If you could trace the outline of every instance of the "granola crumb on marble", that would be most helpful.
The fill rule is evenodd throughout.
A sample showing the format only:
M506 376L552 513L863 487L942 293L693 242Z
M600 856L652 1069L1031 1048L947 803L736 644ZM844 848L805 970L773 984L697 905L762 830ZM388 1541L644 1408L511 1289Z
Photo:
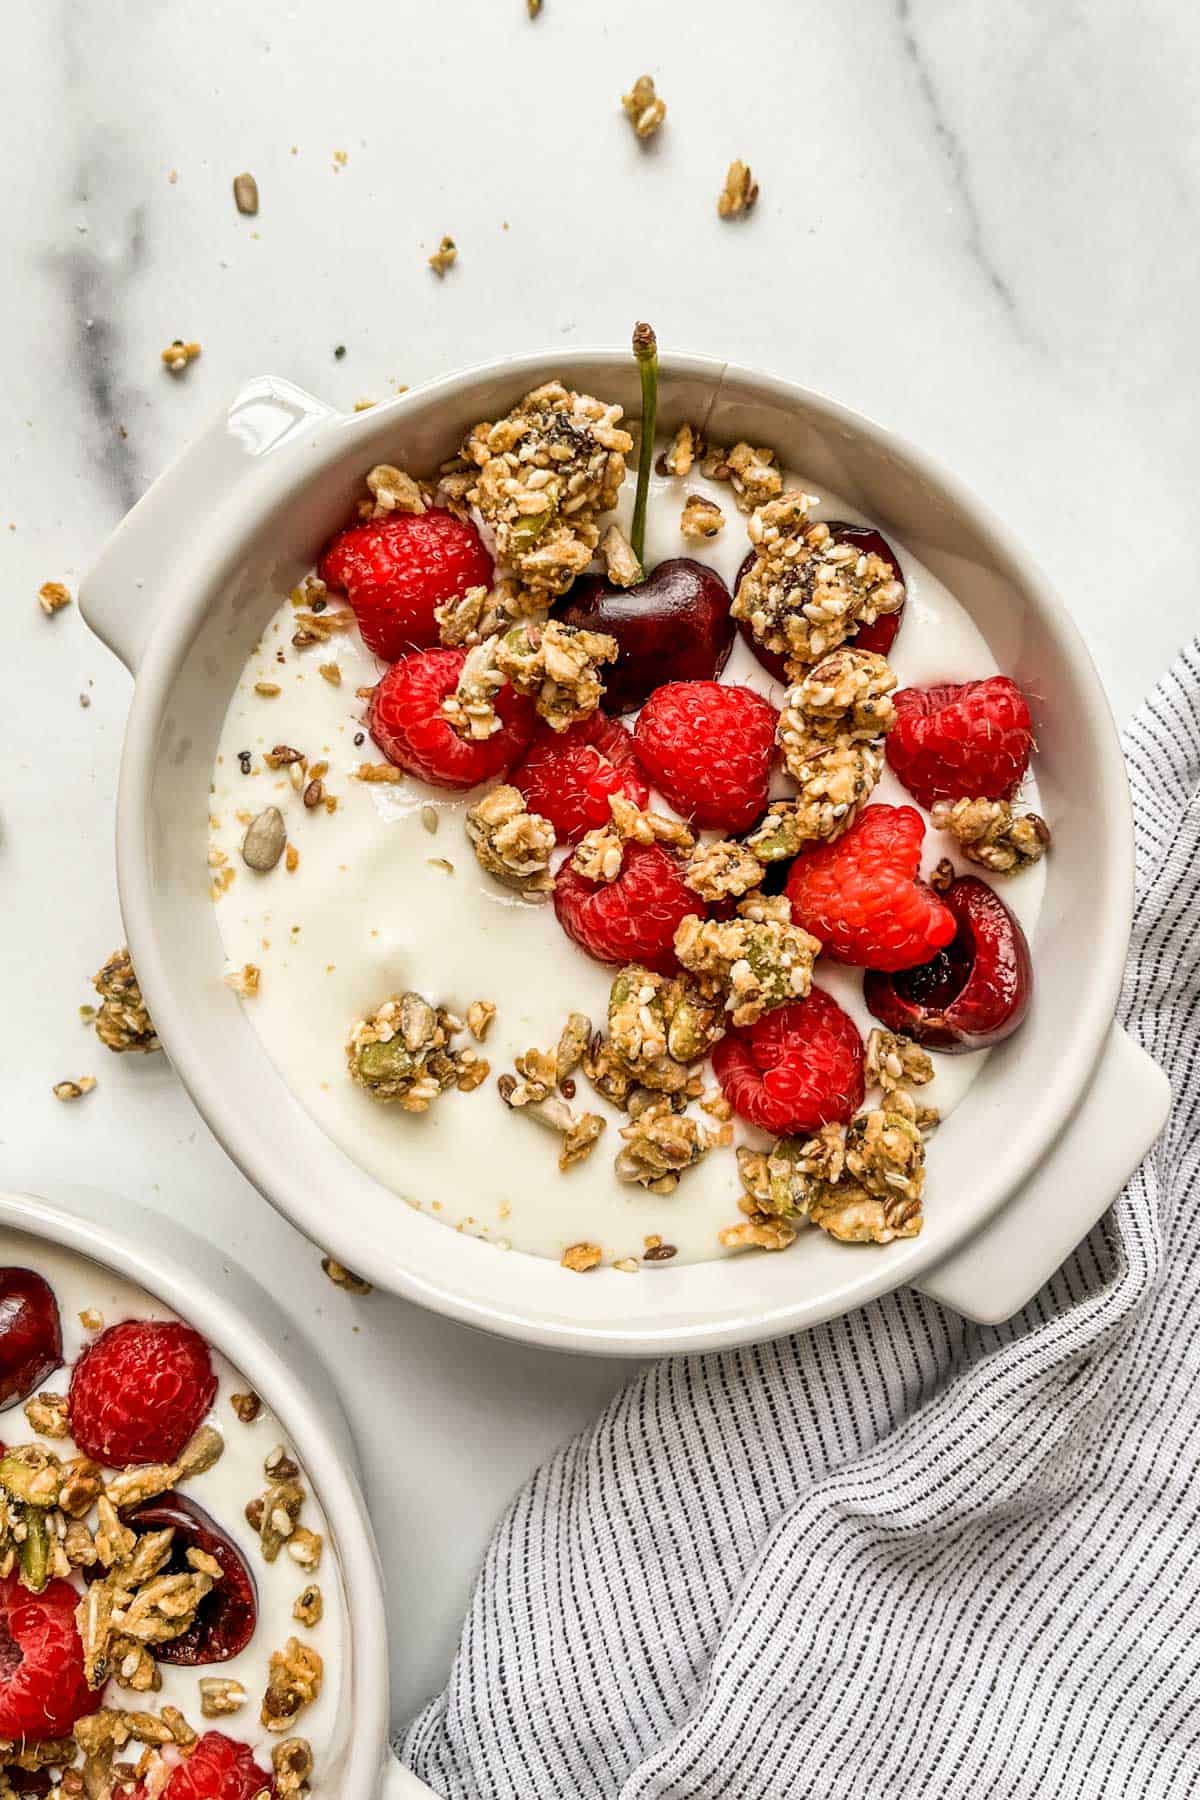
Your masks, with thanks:
M1051 831L1043 818L1035 813L1017 814L1009 801L965 798L953 802L942 800L935 802L931 816L934 828L949 833L958 844L967 860L996 874L1012 873L1034 864L1044 856L1051 842Z
M465 815L466 831L482 869L529 900L545 900L554 887L549 861L556 844L554 826L541 815L528 810L524 797L516 787L504 785L492 789Z
M680 517L680 529L683 537L695 540L709 540L717 536L725 526L725 514L718 504L704 496L694 493L687 496Z
M55 581L47 581L40 586L38 593L39 606L46 616L52 616L71 603L71 593L63 583Z
M739 584L731 611L733 618L747 622L760 645L785 658L792 677L801 678L806 668L837 648L858 626L900 609L904 598L904 587L891 563L852 544L837 543L825 522L812 520L808 513L816 498L799 490L789 490L752 513L747 527L756 559Z
M734 840L718 839L698 845L692 853L683 874L684 884L706 901L714 902L730 896L741 897L760 885L764 872L763 864L750 848Z
M107 1048L117 1053L155 1051L161 1047L144 1002L127 947L122 947L112 955L93 979L92 984L102 1001L94 1020L97 1035Z
M179 376L201 353L201 344L197 341L185 341L181 339L175 339L160 352L160 360L165 369L173 375Z
M587 567L599 541L598 516L614 508L625 474L625 456L632 448L632 436L620 428L622 409L552 381L526 395L513 411L497 422L480 422L467 437L461 455L478 473L461 476L460 496L476 508L494 538L498 563L549 598L564 592Z
M608 580L615 586L627 588L636 584L642 579L642 568L628 539L618 525L614 523L605 530L600 545L600 553L604 561Z
M718 215L722 218L736 217L751 211L760 194L758 184L754 181L749 165L739 159L735 159L728 168L723 186L717 202Z
M660 128L666 117L666 105L657 94L653 78L647 74L639 76L629 91L622 96L621 105L638 139L644 140L654 135Z
M675 951L684 968L715 983L734 1026L751 1025L768 1010L810 993L813 962L821 948L820 941L802 929L771 915L756 919L747 914L729 921L705 920L690 914L680 923L675 936Z
M456 243L452 237L444 234L437 249L428 259L428 266L442 279L449 269L456 263L458 255Z
M905 1086L922 1086L934 1078L933 1063L927 1051L910 1037L878 1027L871 1030L867 1039L864 1062L864 1074L868 1086L878 1086L886 1096Z

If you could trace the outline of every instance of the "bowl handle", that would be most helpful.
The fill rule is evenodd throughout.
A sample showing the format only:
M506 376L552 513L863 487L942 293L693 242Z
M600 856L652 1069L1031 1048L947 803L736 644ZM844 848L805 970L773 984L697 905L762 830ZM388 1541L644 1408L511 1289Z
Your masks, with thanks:
M920 1292L977 1322L998 1323L1012 1316L1045 1284L1098 1220L1156 1140L1165 1123L1171 1100L1166 1076L1120 1027L1114 1024L1095 1070L1092 1082L1054 1146L1025 1185L978 1234L914 1284Z
M401 1763L396 1755L390 1753L386 1759L380 1790L380 1800L427 1800L438 1800L433 1790L429 1788Z
M154 597L177 550L187 547L198 524L233 492L259 459L278 450L319 425L341 417L334 409L282 378L260 377L244 386L234 399L158 478L118 526L80 586L78 604L86 623L132 672L136 672L154 617Z

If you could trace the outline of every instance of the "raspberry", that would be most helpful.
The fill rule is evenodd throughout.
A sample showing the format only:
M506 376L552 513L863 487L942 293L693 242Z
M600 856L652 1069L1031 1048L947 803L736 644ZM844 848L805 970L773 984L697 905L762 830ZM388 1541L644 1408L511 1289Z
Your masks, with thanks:
M836 960L888 971L911 967L928 960L956 934L954 915L918 876L925 825L914 807L868 806L854 826L839 839L802 854L791 866L786 885L794 922L821 939L826 953Z
M920 804L930 809L937 799L982 798L997 800L1012 797L1026 771L1033 746L1032 722L1025 698L1015 683L1004 675L985 680L898 691L893 695L898 720L886 740L887 760L897 777Z
M333 589L346 593L366 645L377 655L391 663L411 648L437 645L439 634L434 609L473 586L493 584L493 563L473 524L433 508L419 515L395 514L355 525L339 533L324 550L318 565L319 576Z
M83 1648L74 1618L81 1594L67 1581L54 1579L37 1595L22 1585L16 1570L0 1581L0 1739L18 1742L24 1739L37 1742L68 1735L76 1720L95 1711L101 1705L103 1689L89 1690L84 1670Z
M554 894L555 911L567 935L598 961L616 964L635 962L665 974L678 968L673 947L676 928L686 915L703 913L702 903L684 884L676 864L659 845L626 844L620 874L612 883L595 883L579 873L569 858L558 872Z
M708 681L670 683L654 691L639 714L634 732L638 757L653 782L674 808L698 826L736 833L748 829L766 809L778 714L773 707L749 688Z
M236 1742L218 1731L208 1731L201 1736L190 1756L178 1765L162 1791L162 1800L256 1800L257 1796L275 1793L273 1778L255 1762L251 1747L243 1742Z
M455 690L467 651L459 649L429 649L402 656L386 673L372 694L367 721L372 736L389 761L435 786L464 790L503 773L520 757L534 734L536 715L533 702L506 684L496 696L495 709L503 727L488 739L465 741L458 736L441 712L441 702Z
M140 1320L122 1322L106 1329L83 1351L72 1372L68 1400L71 1431L82 1453L112 1467L174 1460L201 1423L216 1394L217 1382L206 1341L187 1324Z
M864 1098L863 1044L854 1022L824 990L814 986L808 997L771 1010L748 1028L731 1030L712 1050L714 1071L726 1098L740 1117L776 1135L811 1134L827 1123L850 1120Z
M540 814L554 825L559 843L576 844L589 830L610 824L609 794L623 794L644 810L650 793L640 768L631 734L619 722L597 712L558 733L542 724L524 761L512 773L511 780L525 798L529 810Z

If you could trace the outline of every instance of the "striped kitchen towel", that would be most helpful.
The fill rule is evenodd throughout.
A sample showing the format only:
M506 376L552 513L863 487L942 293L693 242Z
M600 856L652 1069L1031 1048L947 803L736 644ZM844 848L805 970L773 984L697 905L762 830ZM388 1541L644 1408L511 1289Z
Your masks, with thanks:
M1125 740L1138 820L1139 891L1122 1017L1173 1080L1175 1112L1157 1147L1089 1239L1020 1315L998 1328L974 1326L908 1291L807 1333L753 1350L662 1362L631 1383L594 1426L543 1466L513 1504L490 1545L446 1690L413 1722L400 1748L405 1761L447 1800L799 1800L801 1796L1013 1800L1180 1796L1200 1792L1200 644L1192 646L1152 696Z

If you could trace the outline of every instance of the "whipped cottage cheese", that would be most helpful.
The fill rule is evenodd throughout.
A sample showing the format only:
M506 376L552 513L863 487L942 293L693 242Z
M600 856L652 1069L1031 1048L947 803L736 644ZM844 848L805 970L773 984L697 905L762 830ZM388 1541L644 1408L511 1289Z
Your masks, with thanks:
M198 1733L214 1729L252 1746L258 1763L269 1771L272 1748L288 1735L306 1737L313 1750L312 1793L334 1795L350 1738L350 1639L335 1547L328 1523L302 1469L300 1476L306 1495L300 1523L324 1537L324 1548L316 1572L304 1571L285 1551L268 1564L243 1509L268 1486L263 1461L280 1442L291 1450L276 1418L264 1402L253 1423L241 1423L230 1403L230 1394L247 1392L249 1384L212 1344L208 1345L218 1386L211 1411L201 1423L217 1429L226 1449L211 1470L180 1483L179 1492L204 1509L239 1549L257 1584L258 1624L247 1646L230 1660L189 1666L160 1662L161 1689L143 1696L110 1682L105 1704L129 1710L175 1705ZM0 1242L0 1264L36 1270L50 1285L59 1306L65 1363L42 1383L37 1392L66 1394L73 1364L97 1334L83 1327L79 1314L90 1309L101 1314L105 1328L128 1319L173 1320L178 1316L136 1285L71 1250L8 1231ZM317 1651L325 1664L321 1692L285 1733L268 1733L258 1717L271 1655L294 1636ZM20 1402L0 1411L0 1440L9 1445L38 1442L64 1460L78 1454L72 1438L41 1439L30 1427ZM198 1681L206 1677L228 1678L242 1683L248 1699L238 1711L213 1720L202 1717ZM314 1627L297 1623L291 1611L298 1595L313 1580L321 1589L324 1615Z
M502 1246L554 1258L582 1239L601 1245L606 1261L641 1256L645 1236L658 1233L685 1261L719 1257L718 1230L735 1221L741 1188L733 1152L716 1150L686 1172L673 1195L657 1196L618 1181L611 1167L624 1117L593 1093L580 1070L577 1106L607 1115L609 1126L589 1160L561 1175L555 1140L498 1098L494 1080L531 1046L553 1048L569 1010L603 1023L614 970L590 959L565 936L550 904L530 905L483 873L465 836L463 817L478 794L452 794L409 777L392 787L353 780L356 765L380 758L365 731L356 688L374 685L384 669L352 630L300 655L290 648L295 612L286 598L269 621L229 704L212 773L210 844L237 874L216 907L229 969L252 963L262 971L259 992L243 1005L272 1062L313 1117L352 1159L409 1204L446 1224ZM477 998L494 1002L498 1012L483 1049L493 1076L475 1093L448 1091L422 1116L377 1104L348 1078L344 1047L350 1026L390 995L412 988L461 1014ZM908 593L903 624L888 658L902 687L983 678L1000 672L982 636L947 589L891 537ZM729 485L701 477L697 467L684 481L654 476L648 506L645 565L683 555L713 565L732 590L749 542ZM273 803L282 809L299 866L256 876L238 854L247 818ZM262 753L281 742L330 764L324 786L338 798L337 812L306 811L286 774L263 766ZM918 1097L948 1115L977 1076L986 1053L934 1059L936 1078ZM813 976L868 1033L874 1023L862 1000L862 972L819 957ZM1004 899L1031 935L1044 891L1044 866L1039 865L1003 882ZM685 493L700 493L723 510L727 525L713 540L684 539L678 523ZM783 693L738 636L721 679L751 687L779 706ZM812 516L868 523L854 508L825 493ZM912 800L886 768L871 800L906 805ZM923 847L925 874L955 846L930 828ZM636 480L630 469L615 517L628 532ZM939 1205L935 1137L926 1204ZM736 1141L766 1145L767 1139L739 1121ZM337 660L341 686L323 680L317 664ZM254 692L260 680L280 685L273 699ZM251 751L252 774L242 774L238 752ZM1021 800L1037 808L1032 779ZM424 822L432 807L439 826L432 835ZM784 486L813 486L788 472Z

